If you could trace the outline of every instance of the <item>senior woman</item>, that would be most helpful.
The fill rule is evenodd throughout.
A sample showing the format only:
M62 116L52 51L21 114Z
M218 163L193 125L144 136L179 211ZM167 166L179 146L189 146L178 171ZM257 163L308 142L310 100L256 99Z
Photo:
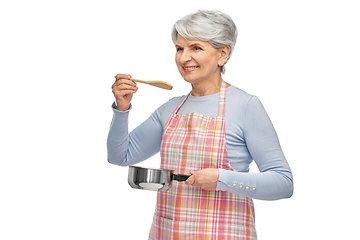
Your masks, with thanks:
M132 97L138 88L129 75L118 74L112 87L116 100L113 106L114 114L108 137L108 161L116 165L125 166L136 164L150 157L160 151L161 157L161 168L174 170L179 173L191 175L185 183L173 183L172 188L165 192L158 192L157 203L149 239L257 239L255 225L253 199L274 200L291 197L293 190L292 173L282 151L274 128L259 99L224 81L221 74L225 72L224 65L231 56L237 37L237 29L231 18L226 14L216 11L198 11L177 21L173 28L172 39L176 48L175 60L179 71L185 81L191 84L192 90L188 95L173 98L158 108L148 119L129 134L127 123ZM254 159L261 173L249 173L249 165Z

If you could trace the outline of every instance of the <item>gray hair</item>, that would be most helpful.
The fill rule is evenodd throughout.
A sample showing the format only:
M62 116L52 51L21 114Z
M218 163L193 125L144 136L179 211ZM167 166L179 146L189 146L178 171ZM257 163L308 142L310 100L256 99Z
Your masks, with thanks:
M209 42L214 48L219 49L226 45L230 47L229 59L234 49L235 44L237 39L237 29L233 21L230 16L219 11L199 10L198 12L188 15L177 21L173 27L172 32L172 39L175 45L177 41L177 35L179 34L186 39L191 40L197 40ZM225 66L221 66L221 72L225 74Z

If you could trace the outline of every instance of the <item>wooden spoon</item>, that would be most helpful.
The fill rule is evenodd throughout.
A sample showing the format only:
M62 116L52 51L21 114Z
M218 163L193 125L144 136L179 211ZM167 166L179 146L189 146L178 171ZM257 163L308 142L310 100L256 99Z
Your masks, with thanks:
M171 90L173 87L172 85L166 82L160 81L147 81L130 78L132 79L129 79L135 82L143 83L151 85L157 87L162 88L167 90Z

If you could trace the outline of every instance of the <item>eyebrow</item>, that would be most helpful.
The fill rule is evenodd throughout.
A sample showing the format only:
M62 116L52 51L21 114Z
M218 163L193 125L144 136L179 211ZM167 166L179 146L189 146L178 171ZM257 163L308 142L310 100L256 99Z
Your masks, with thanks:
M194 43L190 45L190 47L197 46L203 46L199 43Z
M191 47L198 46L202 47L204 46L199 43L196 42L188 46ZM183 48L183 47L177 44L175 46L177 49L178 47Z

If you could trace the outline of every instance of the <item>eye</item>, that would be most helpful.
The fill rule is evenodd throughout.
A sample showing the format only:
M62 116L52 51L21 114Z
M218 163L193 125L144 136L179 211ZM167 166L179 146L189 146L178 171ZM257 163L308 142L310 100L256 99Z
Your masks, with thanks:
M196 46L195 45L194 50L198 51L203 49L199 48L201 47Z
M177 53L178 51L182 51L184 49L180 47L177 47L176 49Z

